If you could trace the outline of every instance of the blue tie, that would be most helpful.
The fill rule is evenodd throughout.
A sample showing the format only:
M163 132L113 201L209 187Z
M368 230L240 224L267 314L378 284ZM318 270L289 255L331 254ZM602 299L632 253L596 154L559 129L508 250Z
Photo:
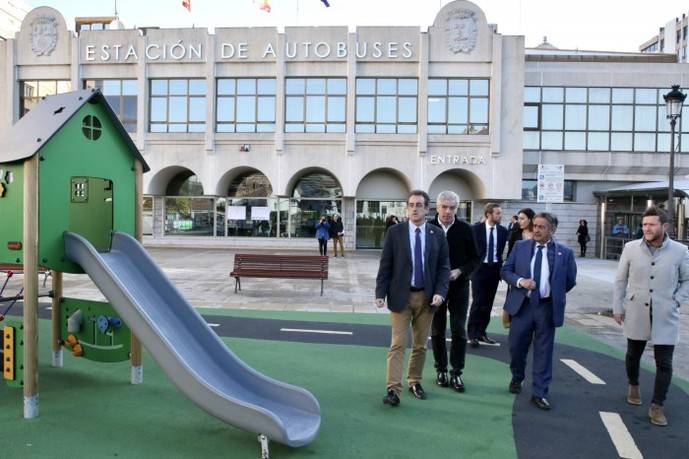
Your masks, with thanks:
M537 247L537 251L534 264L533 273L533 277L536 284L536 289L531 292L530 299L530 303L533 305L537 305L540 299L541 272L542 261L543 259L543 254L542 249L546 246L538 244Z
M424 286L423 260L422 253L420 230L418 227L415 231L416 235L415 237L414 258L414 287L419 288L423 288Z
M490 227L489 239L488 248L488 264L493 264L494 262L494 227Z

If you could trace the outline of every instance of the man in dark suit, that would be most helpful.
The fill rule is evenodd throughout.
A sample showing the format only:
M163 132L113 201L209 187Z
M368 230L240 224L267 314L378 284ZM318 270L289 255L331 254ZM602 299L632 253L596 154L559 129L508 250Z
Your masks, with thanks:
M429 195L423 191L413 190L407 198L408 222L389 227L385 240L376 281L375 303L378 308L384 307L386 298L390 315L392 334L387 360L386 385L387 393L383 400L386 405L397 406L400 402L399 397L402 387L403 364L409 327L412 326L412 351L410 356L407 380L410 392L418 399L425 399L425 392L420 384L425 361L426 343L434 312L443 302L447 294L450 271L447 241L438 227L426 224L425 218L429 208Z
M480 263L480 260L470 225L456 217L460 197L452 191L443 191L438 196L436 202L437 215L432 223L442 229L448 243L450 266L450 280L447 298L434 315L431 332L434 358L437 375L436 382L441 387L451 387L458 392L465 392L465 386L461 376L464 370L467 340L466 326L471 276ZM448 381L448 362L446 346L447 311L450 315L451 342L450 349L450 361L452 368Z
M502 216L502 211L499 205L494 203L487 203L484 208L485 222L475 224L472 228L481 262L472 279L472 301L468 323L468 336L472 347L478 347L480 342L491 345L496 345L496 342L487 336L486 330L490 321L490 316L500 277L500 270L502 266L502 254L508 238L507 228L499 224Z
M550 410L550 404L546 398L549 384L552 378L552 358L554 342L555 328L563 325L566 300L566 293L575 286L577 269L573 252L566 246L556 242L552 238L556 222L554 215L545 212L536 214L533 225L533 240L518 241L502 269L502 278L513 287L508 293L504 309L511 317L511 325L509 335L512 379L509 385L510 392L519 394L525 375L525 370L528 351L533 339L533 364L532 403L541 410Z

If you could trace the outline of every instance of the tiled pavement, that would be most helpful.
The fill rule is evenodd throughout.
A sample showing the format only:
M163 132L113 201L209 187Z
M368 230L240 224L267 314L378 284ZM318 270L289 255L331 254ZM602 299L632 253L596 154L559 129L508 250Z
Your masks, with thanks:
M334 312L386 313L377 310L373 304L375 280L380 253L376 251L360 251L329 260L329 278L325 283L325 292L321 298L319 281L278 279L243 279L241 293L234 294L234 280L229 278L235 251L227 249L151 248L150 253L189 301L198 307ZM567 322L592 334L615 347L623 349L627 346L621 329L609 316L601 314L611 308L616 262L588 258L578 260L578 284L568 297ZM689 307L685 304L681 310L681 341L675 352L674 367L677 375L689 380ZM95 299L103 299L102 295L85 275L65 275L65 296ZM493 314L497 316L504 301L506 287L502 282L496 298ZM16 275L6 290L6 294L16 293L21 277ZM648 351L645 358L652 362L652 353ZM283 251L271 251L265 253L290 253ZM1 283L5 276L0 276Z

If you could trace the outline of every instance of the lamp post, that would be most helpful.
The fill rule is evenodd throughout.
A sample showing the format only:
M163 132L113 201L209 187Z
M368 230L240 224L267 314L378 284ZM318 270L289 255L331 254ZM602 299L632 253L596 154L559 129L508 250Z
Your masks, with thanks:
M671 131L670 156L668 190L668 208L670 233L676 237L675 230L675 226L674 185L674 174L675 132L677 119L681 116L682 105L686 97L679 89L679 85L672 85L671 91L663 96L666 104L666 118L670 120Z

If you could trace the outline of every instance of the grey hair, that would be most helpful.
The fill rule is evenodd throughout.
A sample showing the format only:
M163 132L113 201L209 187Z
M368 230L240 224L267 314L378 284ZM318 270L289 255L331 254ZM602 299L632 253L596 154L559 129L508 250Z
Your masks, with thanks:
M554 214L547 212L539 212L534 216L534 220L537 218L542 218L546 220L547 220L550 225L552 231L555 232L557 229L558 224L558 220L556 216Z
M448 190L439 193L436 200L436 206L442 201L450 201L456 205L454 206L459 206L459 202L460 200L458 194L452 191Z

